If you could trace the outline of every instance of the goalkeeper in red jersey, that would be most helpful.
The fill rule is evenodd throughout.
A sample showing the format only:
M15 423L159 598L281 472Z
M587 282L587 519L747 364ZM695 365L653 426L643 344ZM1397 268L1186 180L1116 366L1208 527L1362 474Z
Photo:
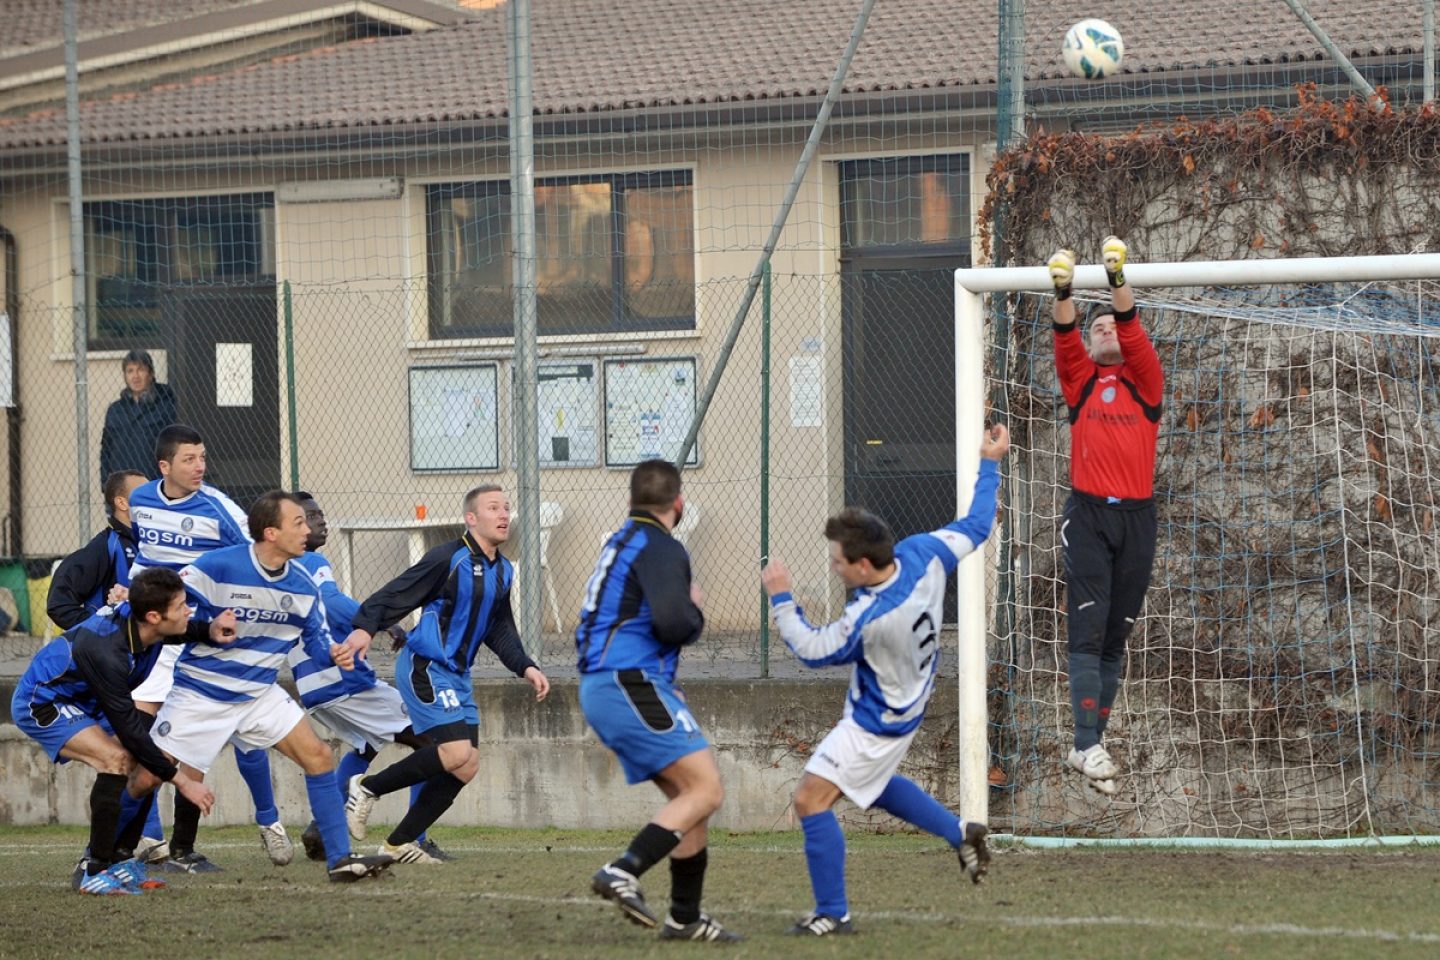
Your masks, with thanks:
M1066 761L1098 792L1113 796L1119 769L1102 742L1125 667L1125 643L1142 609L1155 555L1157 521L1153 495L1153 475L1165 380L1159 358L1140 322L1132 291L1124 277L1127 246L1113 235L1104 241L1102 254L1110 289L1110 308L1092 307L1086 338L1082 338L1071 293L1075 264L1074 252L1060 249L1049 260L1048 269L1056 289L1053 330L1056 366L1071 429L1071 494L1065 506L1060 531L1067 589L1069 675L1075 739Z

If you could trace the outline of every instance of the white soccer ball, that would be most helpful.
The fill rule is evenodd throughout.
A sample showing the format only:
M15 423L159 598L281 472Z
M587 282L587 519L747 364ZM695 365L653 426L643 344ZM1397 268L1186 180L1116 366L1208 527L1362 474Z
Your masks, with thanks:
M1073 25L1065 35L1062 50L1064 62L1071 74L1079 78L1095 80L1110 76L1119 72L1124 51L1123 39L1117 30L1103 19L1085 19Z

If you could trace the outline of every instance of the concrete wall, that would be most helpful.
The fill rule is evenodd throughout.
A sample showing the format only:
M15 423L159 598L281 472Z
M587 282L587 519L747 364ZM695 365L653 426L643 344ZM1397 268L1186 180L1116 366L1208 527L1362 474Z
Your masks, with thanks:
M476 690L482 714L480 774L443 819L448 824L508 826L634 827L644 822L663 801L659 792L649 784L627 786L617 762L588 729L579 708L576 683L557 683L547 703L535 705L525 684L515 681L480 681ZM739 830L783 829L795 826L788 799L811 748L840 717L846 683L838 674L818 681L700 682L686 685L690 707L717 751L728 797L714 821L716 827ZM81 764L52 765L39 747L9 722L0 724L0 824L86 823L92 772ZM955 797L954 748L949 737L955 714L954 682L942 681L904 771L946 799ZM218 761L209 779L217 794L217 807L205 823L215 825L251 823L251 800L228 754ZM272 753L277 798L285 822L302 825L309 819L301 773L290 761ZM408 791L381 800L375 822L395 823L402 815ZM376 763L385 765L404 755L404 748L390 747ZM13 681L0 684L5 705L13 692ZM161 810L168 823L171 804L166 800Z

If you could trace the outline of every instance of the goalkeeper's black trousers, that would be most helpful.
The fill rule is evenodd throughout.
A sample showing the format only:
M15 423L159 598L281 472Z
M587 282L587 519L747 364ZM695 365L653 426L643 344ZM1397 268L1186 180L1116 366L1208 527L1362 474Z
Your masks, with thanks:
M1075 724L1075 747L1083 750L1101 741L1123 674L1126 640L1140 614L1151 577L1156 545L1157 521L1153 499L1113 501L1074 490L1065 506L1060 532L1066 575L1070 688Z

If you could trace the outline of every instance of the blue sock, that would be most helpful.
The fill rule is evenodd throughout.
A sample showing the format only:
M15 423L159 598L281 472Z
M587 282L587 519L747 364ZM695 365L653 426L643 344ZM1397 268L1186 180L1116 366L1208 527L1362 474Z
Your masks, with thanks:
M960 819L911 780L895 774L874 804L884 811L926 831L944 839L953 847L958 847L962 840Z
M332 868L351 853L350 839L344 813L344 807L336 787L336 775L334 771L305 776L305 783L312 816L320 830L327 856L327 865Z
M143 836L149 838L162 841L165 837L160 815L160 804L157 790L155 802L151 804L143 830Z
M412 785L410 789L410 806L413 807L416 803L424 787L424 783L418 783ZM423 843L426 838L426 831L422 831L416 838L416 843Z
M138 812L143 800L131 797L129 791L122 791L121 800L121 810L119 825L122 831ZM164 835L159 816L157 802L150 805L142 835L148 838L163 840Z
M363 754L353 750L346 753L341 757L335 773L338 789L343 802L348 797L348 785L353 775L366 773L371 763L371 759L367 759Z
M801 818L806 858L816 905L816 913L841 918L848 916L848 905L845 888L845 844L844 835L833 812L828 810Z
M275 806L275 789L270 782L270 756L266 750L242 750L236 746L235 751L235 766L240 767L240 775L245 781L245 785L250 788L250 798L255 801L255 822L266 828L280 818L280 812Z

